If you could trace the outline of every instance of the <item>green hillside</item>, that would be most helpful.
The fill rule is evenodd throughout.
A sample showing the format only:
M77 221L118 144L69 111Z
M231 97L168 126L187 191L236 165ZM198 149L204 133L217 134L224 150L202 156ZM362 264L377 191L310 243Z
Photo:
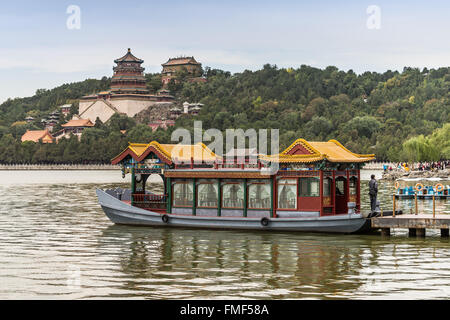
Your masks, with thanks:
M214 128L222 130L229 128L255 129L270 128L280 128L281 150L299 137L309 140L320 140L337 139L351 150L360 153L375 153L378 159L395 161L413 159L411 153L412 147L404 142L421 135L425 137L440 136L433 145L433 158L447 156L448 148L447 130L435 131L450 122L450 68L424 69L405 68L402 73L389 71L384 73L368 72L358 75L351 71L346 72L330 66L323 70L303 65L297 69L280 69L275 66L266 65L260 70L232 74L221 70L206 68L205 75L209 81L205 83L193 83L186 81L170 83L169 88L179 101L202 102L205 106L197 117L183 116L177 120L176 126L165 131L158 129L154 134L146 124L138 124L132 119L117 115L105 124L98 123L95 128L86 130L80 142L73 138L51 145L20 143L20 136L28 129L40 129L39 121L58 106L67 103L75 103L72 112L76 112L76 100L84 95L108 89L110 79L91 80L64 85L51 90L38 90L33 97L9 100L0 105L0 163L78 162L107 162L130 142L147 142L154 139L168 144L172 130L179 127L192 129L194 120L203 120L203 129ZM147 74L147 84L153 92L160 88L160 74ZM34 123L26 124L22 122L28 114L36 118ZM444 144L441 148L447 150L440 154L440 140ZM119 130L128 130L124 135Z

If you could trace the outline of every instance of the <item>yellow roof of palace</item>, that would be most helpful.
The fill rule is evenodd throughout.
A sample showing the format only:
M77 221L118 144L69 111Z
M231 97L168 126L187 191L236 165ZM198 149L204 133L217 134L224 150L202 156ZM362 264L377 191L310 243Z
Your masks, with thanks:
M326 142L310 142L303 139L298 139L281 153L277 155L261 155L259 159L271 162L290 163L309 163L323 160L325 159L331 162L344 162L348 163L357 162L367 162L375 159L375 154L357 154L352 152L347 149L340 143L336 140L330 140ZM291 150L299 145L304 151L300 154L290 154Z
M53 139L53 137L48 130L27 130L27 132L25 132L21 138L22 143L23 142L26 141L30 141L37 142L41 139L45 138L47 136L49 140Z
M92 127L95 125L89 120L91 119L73 119L62 125L62 127Z

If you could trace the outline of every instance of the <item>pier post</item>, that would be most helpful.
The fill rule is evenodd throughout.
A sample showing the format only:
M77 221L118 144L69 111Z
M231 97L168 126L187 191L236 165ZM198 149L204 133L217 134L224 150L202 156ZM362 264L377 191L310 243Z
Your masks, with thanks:
M426 229L424 228L417 228L416 231L416 236L419 237L425 237L426 231Z
M449 229L441 229L441 237L443 237L448 238L449 236Z
M417 192L415 192L415 214L418 215L418 205L417 196Z
M396 206L395 195L394 193L393 198L393 217L395 217Z
M381 228L381 235L385 237L386 237L390 236L390 228Z
M414 228L409 228L409 237L415 237L416 235L416 229Z
M433 219L435 219L435 196L433 193Z

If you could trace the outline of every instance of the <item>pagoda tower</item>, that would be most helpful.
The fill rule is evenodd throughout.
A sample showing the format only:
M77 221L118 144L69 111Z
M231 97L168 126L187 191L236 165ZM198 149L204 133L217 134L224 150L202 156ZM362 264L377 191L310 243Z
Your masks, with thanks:
M172 104L175 98L166 90L161 90L156 94L151 94L146 85L146 80L144 76L144 68L140 66L144 61L136 57L132 54L130 48L123 57L114 60L116 66L112 68L114 72L112 77L109 91L104 91L80 97L77 119L88 119L94 124L98 117L104 123L110 119L114 114L122 114L132 118L137 114L149 108L162 104Z
M128 48L128 52L122 57L113 61L118 65L113 68L114 74L111 81L111 86L110 88L111 94L149 94L149 90L147 90L145 78L143 72L145 70L141 65L144 61L134 56L131 52L130 48Z

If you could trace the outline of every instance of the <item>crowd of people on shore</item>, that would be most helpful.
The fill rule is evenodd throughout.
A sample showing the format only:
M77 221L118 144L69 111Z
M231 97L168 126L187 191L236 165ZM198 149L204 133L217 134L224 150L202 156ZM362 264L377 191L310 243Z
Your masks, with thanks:
M415 170L424 171L428 171L445 170L446 168L450 168L450 160L444 160L440 161L426 162L421 162L413 164L412 166L407 163L402 163L400 162L393 166L394 165L383 165L383 169L386 173L386 171L391 171L395 169L400 170L402 169L406 171Z
M446 161L428 162L420 162L418 165L418 170L421 171L426 171L433 170L431 171L438 170L444 170L449 167L450 167L450 160L444 160Z

